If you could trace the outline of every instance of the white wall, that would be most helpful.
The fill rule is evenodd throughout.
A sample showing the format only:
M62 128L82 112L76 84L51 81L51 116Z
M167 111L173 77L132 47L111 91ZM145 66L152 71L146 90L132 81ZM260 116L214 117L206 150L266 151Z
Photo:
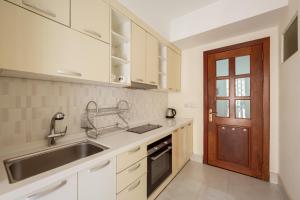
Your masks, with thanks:
M204 51L222 47L252 40L263 38L269 36L271 37L271 144L270 167L271 172L278 173L278 154L279 114L279 59L278 28L272 28L251 33L237 37L231 38L225 40L183 51L182 58L182 91L179 93L169 93L169 106L174 107L178 110L178 116L187 117L194 117L194 153L203 156L203 53Z
M300 119L299 115L300 111L300 92L299 85L300 63L300 54L298 50L298 53L294 54L291 58L281 65L280 70L280 176L284 187L290 197L291 200L300 200L300 161L299 157L300 149ZM281 33L286 28L290 21L296 13L297 10L300 10L300 0L290 0L287 15L282 18ZM298 30L300 25L298 16ZM300 39L300 31L298 33ZM300 40L298 45L300 48Z
M190 13L172 20L171 24L170 37L171 41L175 41L179 40L201 33L217 28L240 21L249 18L271 11L288 5L288 0L224 0L220 0L216 2L207 6L194 11Z

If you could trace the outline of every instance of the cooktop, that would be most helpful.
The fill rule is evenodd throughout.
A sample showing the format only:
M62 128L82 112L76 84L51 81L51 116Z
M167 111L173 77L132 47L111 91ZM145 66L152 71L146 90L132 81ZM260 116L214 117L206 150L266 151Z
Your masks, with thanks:
M145 125L144 125L132 128L127 130L129 132L138 133L136 134L141 134L152 130L157 129L163 126L159 125L147 124Z

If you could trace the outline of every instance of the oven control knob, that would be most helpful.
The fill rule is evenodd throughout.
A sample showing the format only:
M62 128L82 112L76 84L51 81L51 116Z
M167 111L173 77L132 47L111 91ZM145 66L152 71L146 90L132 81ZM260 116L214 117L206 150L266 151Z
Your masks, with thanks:
M154 147L155 150L158 150L158 147Z

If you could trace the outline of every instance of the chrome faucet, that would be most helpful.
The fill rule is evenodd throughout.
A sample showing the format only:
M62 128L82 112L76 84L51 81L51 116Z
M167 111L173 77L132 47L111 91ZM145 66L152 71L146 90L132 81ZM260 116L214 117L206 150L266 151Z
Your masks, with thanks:
M48 146L51 146L56 144L56 138L58 137L62 137L66 135L67 131L67 125L65 129L65 130L61 132L57 132L55 131L56 123L57 120L63 120L65 115L64 113L60 112L57 113L52 117L50 127L50 132L48 136L47 135L48 142Z

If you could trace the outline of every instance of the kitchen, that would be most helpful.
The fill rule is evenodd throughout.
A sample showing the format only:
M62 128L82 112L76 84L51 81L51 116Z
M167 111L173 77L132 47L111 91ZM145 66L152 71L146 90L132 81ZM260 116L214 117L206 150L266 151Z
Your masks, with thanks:
M262 191L256 199L289 199L296 199L297 194L285 186L290 184L280 173L279 130L273 130L279 111L279 89L272 84L280 82L278 72L272 68L269 75L270 59L273 65L279 53L278 30L269 28L271 20L262 23L263 29L249 35L237 31L236 39L225 27L219 35L213 28L212 33L204 31L198 37L188 29L190 18L188 14L197 9L206 9L221 4L224 0L192 1L186 6L179 2L173 4L174 12L164 15L159 8L156 18L150 8L156 3L125 0L0 0L0 123L0 200L37 199L41 200L64 199L68 200L101 199L109 200L230 199L243 199L236 192L239 185L246 190ZM279 0L267 8L264 1L259 6L263 11L253 9L259 19L274 16L276 23L290 4ZM176 14L179 20L173 20L171 30L177 30L169 37L165 30L166 26L164 19ZM261 74L253 72L260 61L263 67ZM259 85L263 73L264 80L271 79L271 93L266 81ZM216 82L217 92L212 95L210 88ZM216 62L216 71L209 71L212 62ZM231 30L242 29L237 21ZM258 109L263 109L266 115L259 115ZM263 140L257 139L256 134L263 134ZM164 12L170 1L164 1ZM240 102L234 105L230 104L226 107L226 102ZM250 21L244 20L251 32ZM253 181L261 188L253 188ZM268 117L269 109L275 114ZM180 39L180 34L185 35L185 39ZM242 182L233 184L233 179ZM220 40L220 44L209 43ZM202 53L204 60L198 61ZM261 54L261 48L265 56L256 56ZM230 55L227 62L224 57ZM263 119L260 125L257 119ZM254 108L253 104L262 106ZM254 97L252 90L257 92Z

